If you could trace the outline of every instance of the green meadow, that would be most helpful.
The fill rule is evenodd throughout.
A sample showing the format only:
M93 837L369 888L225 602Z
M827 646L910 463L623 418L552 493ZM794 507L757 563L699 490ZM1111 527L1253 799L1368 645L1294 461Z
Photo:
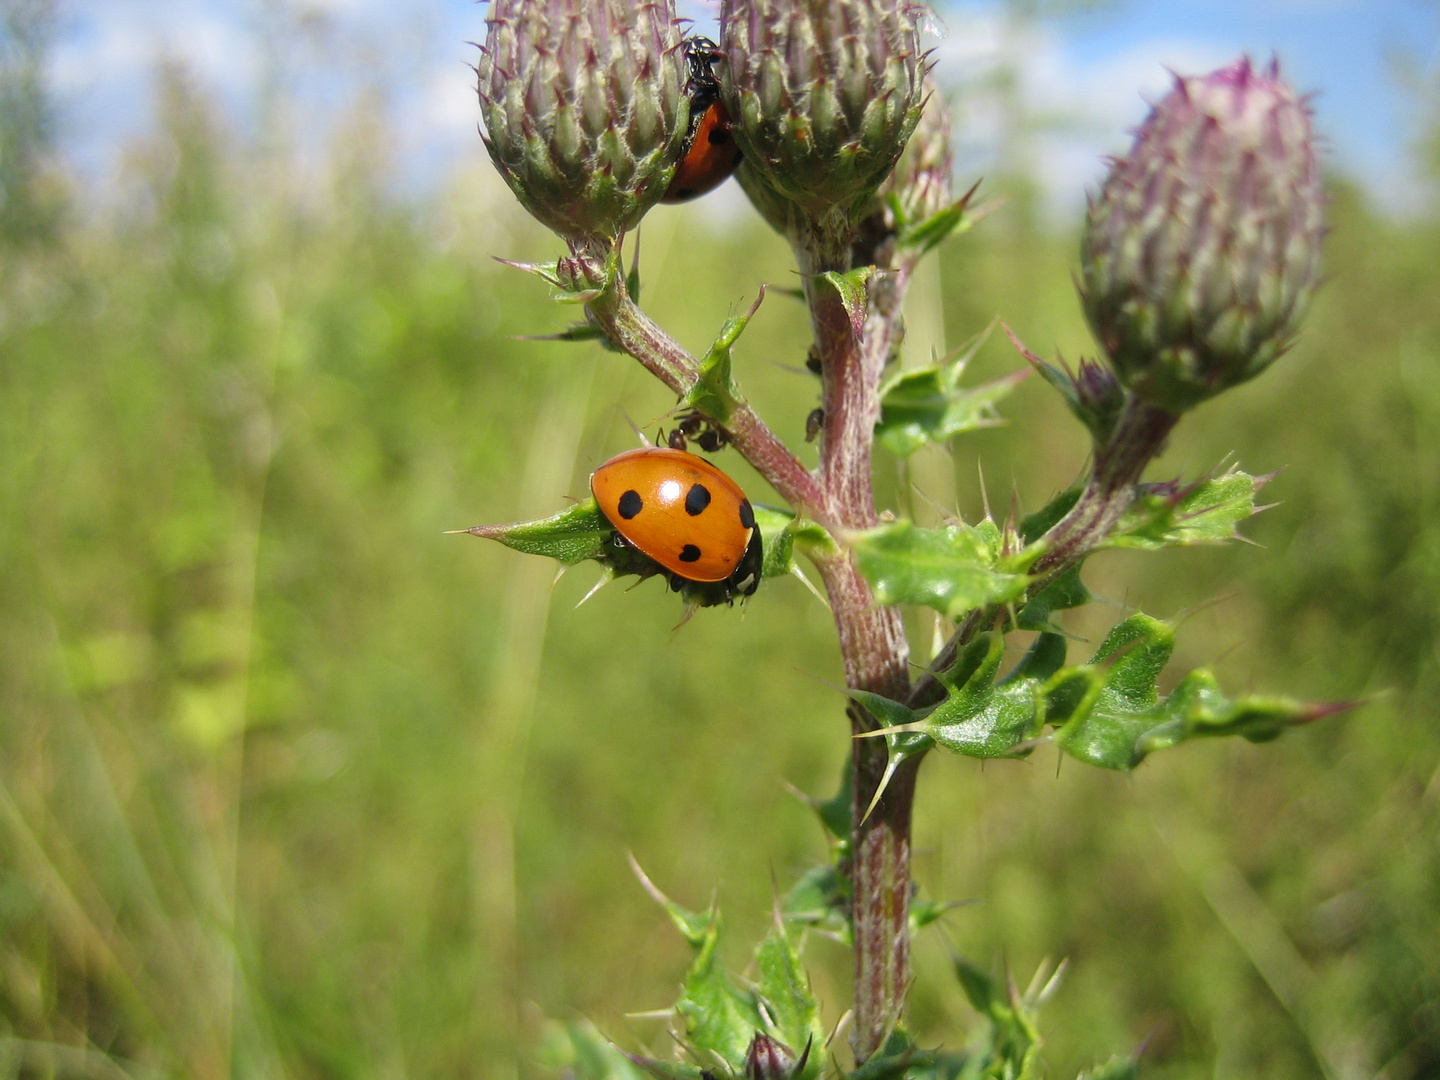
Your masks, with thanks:
M560 245L526 217L483 160L427 196L397 196L389 133L362 100L304 174L282 147L232 129L198 80L160 70L161 119L98 193L56 166L14 69L0 126L0 997L0 1078L352 1078L549 1076L547 1020L587 1017L621 1045L669 1051L663 1021L625 1016L670 1004L689 950L635 881L627 853L675 900L700 908L717 889L736 969L769 923L772 892L826 856L820 827L787 787L830 795L847 751L839 663L827 610L797 580L768 581L746 608L703 610L680 629L681 603L658 582L611 584L577 608L596 578L446 530L550 514L585 494L590 471L635 441L627 417L651 434L674 401L633 362L588 343L522 340L561 331L579 312L552 304L542 284L491 259L553 259ZM1440 216L1383 217L1336 177L1327 273L1302 341L1273 370L1187 418L1152 476L1196 476L1229 463L1276 476L1264 493L1277 504L1244 527L1253 545L1099 556L1087 575L1109 605L1069 624L1078 658L1131 608L1181 622L1175 670L1210 664L1229 688L1364 704L1266 745L1198 742L1149 759L1131 777L1089 770L1043 746L1023 763L934 757L922 769L914 859L923 896L964 902L918 939L911 1019L923 1042L959 1047L976 1021L949 970L951 949L1023 983L1045 957L1071 965L1043 1020L1052 1077L1146 1042L1146 1077L1433 1079L1440 1067ZM1052 224L1018 185L995 176L985 189L1012 200L933 259L912 293L904 364L959 345L999 316L1041 354L1093 355L1072 286L1079 220ZM1037 507L1080 472L1088 444L1056 395L1032 378L1001 406L1008 423L918 454L907 476L881 456L876 481L886 504L924 520ZM643 304L696 351L766 283L794 286L788 250L750 211L717 213L701 202L652 212L641 231ZM737 346L737 376L765 417L798 446L818 389L805 370L805 310L776 289ZM849 954L818 937L805 952L830 1024L848 1001ZM996 332L973 362L975 382L1016 369L1023 361ZM761 503L776 499L730 450L715 458ZM912 623L916 660L929 656L931 623Z

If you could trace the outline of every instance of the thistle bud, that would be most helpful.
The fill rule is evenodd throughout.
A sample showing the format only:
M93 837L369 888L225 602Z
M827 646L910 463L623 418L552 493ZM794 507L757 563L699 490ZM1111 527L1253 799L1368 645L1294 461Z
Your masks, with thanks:
M1150 402L1177 413L1260 373L1289 346L1316 284L1323 231L1323 201L1309 109L1279 77L1276 64L1259 74L1246 59L1204 77L1180 78L1139 128L1129 156L1115 160L1099 195L1091 200L1082 247L1082 298L1089 323L1123 383Z
M536 218L568 241L612 241L631 227L664 195L678 160L686 130L688 106L683 93L684 63L672 0L493 0L485 43L477 66L478 90L486 132L485 144L495 165L522 204Z
M784 1044L761 1033L757 1032L751 1042L746 1055L743 1074L746 1080L790 1080L797 1070L797 1061L793 1052Z
M898 162L872 198L868 214L860 226L855 246L855 265L889 265L893 254L893 240L903 227L917 225L952 205L952 118L944 97L927 74L924 80L924 96L921 117Z
M816 219L837 207L859 216L868 207L870 197L894 166L920 116L924 67L919 41L919 24L930 12L915 0L721 0L722 50L728 62L721 89L748 172Z

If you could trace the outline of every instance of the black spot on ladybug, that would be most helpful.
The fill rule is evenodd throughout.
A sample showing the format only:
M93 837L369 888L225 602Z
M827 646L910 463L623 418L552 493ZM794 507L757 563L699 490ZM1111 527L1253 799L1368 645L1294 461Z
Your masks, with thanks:
M707 136L709 144L716 145L728 144L730 140L728 132L717 126L711 129Z
M643 509L643 501L637 491L631 489L624 492L618 500L618 510L622 518L628 521L636 517Z
M702 513L711 502L711 493L703 485L696 483L689 489L684 503L686 512L691 516L697 516Z
M694 562L699 560L701 556L701 550L696 546L692 544L685 544L679 555L680 562Z
M674 201L684 201L694 197L697 193L695 189L686 187L678 189L673 193L674 197Z
M753 528L755 524L755 519L751 505L747 499L742 501L739 510L739 518L741 523L744 528L749 529Z

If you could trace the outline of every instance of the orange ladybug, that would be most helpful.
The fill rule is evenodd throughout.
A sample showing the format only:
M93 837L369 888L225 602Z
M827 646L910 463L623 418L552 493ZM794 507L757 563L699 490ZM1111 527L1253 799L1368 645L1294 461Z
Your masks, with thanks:
M682 157L672 180L661 201L671 203L683 202L707 193L728 178L740 164L741 152L730 133L731 119L720 99L719 83L712 66L723 55L715 43L707 38L696 36L684 39L683 45L690 70L685 90L690 99L689 132Z
M722 600L752 595L759 586L764 552L752 506L739 486L718 468L692 453L667 447L646 447L622 453L606 462L591 475L590 486L599 508L621 539L667 570L671 588L678 592L688 583L722 583Z

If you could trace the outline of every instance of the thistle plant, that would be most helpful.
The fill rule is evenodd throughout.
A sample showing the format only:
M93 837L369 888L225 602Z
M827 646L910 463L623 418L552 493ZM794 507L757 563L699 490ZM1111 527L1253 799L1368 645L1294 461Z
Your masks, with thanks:
M909 0L723 0L717 77L742 161L737 178L763 218L791 244L801 276L822 403L807 426L818 441L818 467L808 468L747 403L733 363L754 308L724 324L706 355L693 357L642 311L619 241L661 197L692 129L679 93L683 55L669 1L494 0L479 72L487 147L521 204L568 243L569 255L551 264L523 264L587 314L571 339L596 341L636 359L674 394L679 443L700 433L748 460L787 505L753 507L767 579L814 567L832 611L848 690L849 763L840 794L813 802L833 841L833 860L778 898L774 930L759 947L755 983L736 982L717 964L718 912L687 912L639 875L697 953L675 1012L679 1058L622 1053L579 1025L569 1031L590 1076L810 1078L835 1068L857 1077L1038 1076L1037 1010L1056 982L1039 977L1025 994L958 959L960 985L990 1026L990 1039L963 1054L920 1047L904 1026L911 935L944 908L912 893L909 824L920 762L933 750L984 758L1023 758L1044 743L1096 767L1128 772L1150 754L1199 737L1238 735L1256 743L1345 707L1270 697L1227 697L1207 670L1184 673L1166 695L1156 686L1175 646L1173 626L1137 611L1118 623L1088 659L1072 663L1061 614L1091 601L1081 576L1086 557L1103 548L1149 549L1232 540L1267 479L1236 470L1186 481L1145 482L1142 475L1188 410L1260 373L1292 343L1318 273L1323 211L1309 110L1271 69L1256 73L1246 60L1204 78L1177 78L1091 200L1080 260L1081 301L1104 356L1073 371L1014 344L1089 431L1094 449L1081 481L1030 514L925 527L876 507L871 478L874 447L901 458L994 421L996 407L1026 370L975 387L962 384L968 354L886 375L902 346L904 297L917 263L987 212L952 176L950 119L920 43L926 8ZM608 514L591 498L544 520L468 530L568 565L594 560L608 576L665 574L691 611L736 600L677 573L626 528L644 505L634 489ZM852 1067L840 1066L799 958L806 932L832 933L854 949ZM915 678L901 608L932 608L952 633ZM1021 663L1002 671L1007 639L1034 635ZM1131 1075L1135 1062L1123 1057L1092 1076Z

